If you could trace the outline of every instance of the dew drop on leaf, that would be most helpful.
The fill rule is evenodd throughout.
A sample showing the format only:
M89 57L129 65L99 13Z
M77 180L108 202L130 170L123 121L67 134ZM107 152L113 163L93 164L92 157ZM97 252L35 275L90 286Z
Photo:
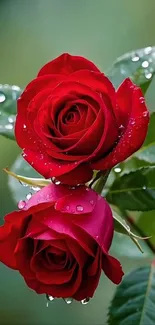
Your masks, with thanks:
M142 62L142 66L143 68L147 68L149 66L149 62L145 60L145 61Z
M6 100L6 96L1 92L0 93L0 103L2 103Z
M8 131L9 130L13 129L13 125L12 124L9 124L5 125L5 127Z
M117 173L120 173L121 172L121 168L117 167L113 170Z
M139 59L139 56L134 56L132 59L133 62L135 62L139 61L140 57Z

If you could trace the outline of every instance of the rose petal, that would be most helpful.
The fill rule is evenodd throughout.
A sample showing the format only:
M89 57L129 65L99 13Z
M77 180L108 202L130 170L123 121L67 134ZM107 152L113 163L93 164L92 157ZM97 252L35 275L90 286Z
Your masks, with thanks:
M24 239L19 239L16 246L15 251L15 255L18 271L24 276L31 279L32 278L35 276L34 271L33 273L30 267L30 261L33 255L34 251L34 242L32 239L28 238Z
M74 71L86 69L99 72L99 69L90 61L83 57L79 56L73 56L67 53L64 53L55 59L51 61L42 67L43 68L39 71L38 76L46 75L51 74L61 74L68 75Z
M131 87L131 83L129 79L126 79L123 83L118 90L118 94L119 98L124 98L124 103L130 103L131 93L132 89L132 106L130 115L128 118L128 123L125 128L123 133L118 143L114 149L104 158L92 164L93 169L101 170L110 169L114 166L127 158L141 147L145 139L148 127L149 117L149 113L145 104L144 98L141 89L136 86Z
M72 278L70 282L64 284L58 285L47 285L43 284L38 281L33 279L33 280L26 278L25 279L26 284L32 289L36 291L39 294L46 294L50 295L54 297L61 298L65 298L72 297L78 289L81 283L82 276L82 272L81 269L77 269L79 270L75 270Z
M113 283L118 284L120 283L124 274L123 270L122 272L122 267L119 261L115 258L107 254L108 255L103 255L102 260L102 268L107 277L113 282Z
M78 218L73 217L72 220L73 224L74 224L87 233L98 243L101 248L105 248L103 249L108 252L108 251L110 247L113 236L114 229L112 212L108 204L105 199L98 195L98 200L94 210L93 210L91 214L79 216Z
M73 297L75 299L79 301L88 297L93 297L95 291L98 285L101 273L101 251L99 247L98 249L96 258L89 268L84 271L83 273L81 285L79 289L75 294ZM92 274L91 276L89 275Z
M55 209L59 211L64 212L70 214L74 213L75 214L82 214L91 213L95 207L96 205L98 196L96 192L91 190L88 188L81 186L79 187L77 187L71 190L70 191L69 195L63 196L62 198L58 199L55 205Z

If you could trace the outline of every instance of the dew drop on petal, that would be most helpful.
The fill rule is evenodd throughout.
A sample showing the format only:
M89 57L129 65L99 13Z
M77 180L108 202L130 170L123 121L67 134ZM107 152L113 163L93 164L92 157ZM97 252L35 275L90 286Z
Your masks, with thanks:
M122 124L119 126L119 130L120 128L121 130L125 128L124 127Z
M136 121L135 123L135 120L130 120L130 124L133 125L135 125Z
M78 212L81 212L85 209L80 205L78 205L77 204L76 209Z
M28 200L32 197L32 193L28 193L26 196L27 201Z
M143 111L143 115L142 113L143 117L149 116L148 115L148 111L145 111L144 113Z
M81 299L81 304L85 305L89 303L90 299L91 298L86 298L82 300Z
M64 298L64 300L66 303L67 304L71 304L73 302L73 298L71 297L67 298Z
M18 208L21 210L25 207L26 203L25 201L21 200L18 202Z
M46 296L47 300L52 301L55 299L53 296L47 295Z
M94 201L92 200L90 200L90 204L93 205L94 203Z
M36 186L31 186L31 189L36 192L40 190L40 187Z

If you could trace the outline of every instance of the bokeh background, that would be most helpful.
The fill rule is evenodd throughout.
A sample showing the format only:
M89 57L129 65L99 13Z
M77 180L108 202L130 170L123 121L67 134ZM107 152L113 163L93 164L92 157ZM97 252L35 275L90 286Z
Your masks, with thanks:
M0 0L0 83L14 84L23 87L32 79L43 64L64 52L85 56L96 63L102 71L106 71L117 57L129 51L151 45L155 45L154 20L155 0L132 0L128 1L120 0ZM0 324L7 325L59 325L105 325L108 306L115 290L115 286L103 276L94 298L88 305L84 306L78 303L67 306L63 301L57 301L46 306L46 300L44 296L38 296L26 287L20 275L0 264ZM15 142L7 140L0 136L0 217L2 221L4 215L16 207L8 187L6 175L2 172L2 168L12 164L20 151ZM126 272L139 265L147 263L147 257L142 259L138 258L126 257L122 253L121 261Z

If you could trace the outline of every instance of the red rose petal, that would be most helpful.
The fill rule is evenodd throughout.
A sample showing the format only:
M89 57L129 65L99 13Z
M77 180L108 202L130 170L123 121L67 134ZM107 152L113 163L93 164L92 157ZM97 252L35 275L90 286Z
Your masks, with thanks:
M122 267L119 261L115 258L109 255L103 255L102 264L102 268L107 277L113 282L113 283L118 284L120 283L124 274L123 270L122 272Z
M87 233L98 243L101 248L103 247L105 251L109 252L108 251L110 247L113 236L114 229L112 212L107 202L103 198L98 195L98 200L94 210L93 210L91 214L85 215L84 215L80 218L81 217L76 218L72 218L72 222L81 229L85 231Z
M55 209L59 211L64 212L70 214L74 213L75 214L84 214L91 213L95 207L96 205L98 196L96 192L91 190L88 189L90 188L82 187L83 186L70 190L70 194L62 197L63 198L58 199L55 205Z
M86 69L94 71L99 72L99 69L90 61L83 57L79 56L73 56L67 53L64 53L55 59L51 61L42 67L38 74L38 76L46 75L51 74L63 74L68 75L74 71Z
M131 99L131 89L132 91L132 106L130 115L128 118L128 122L120 139L114 150L104 158L92 164L93 169L101 170L110 169L114 166L127 158L141 147L145 139L148 127L149 117L149 113L145 104L144 98L141 89L136 86L131 85L130 79L126 79L123 83L118 90L118 98L124 98L124 102L127 106Z

